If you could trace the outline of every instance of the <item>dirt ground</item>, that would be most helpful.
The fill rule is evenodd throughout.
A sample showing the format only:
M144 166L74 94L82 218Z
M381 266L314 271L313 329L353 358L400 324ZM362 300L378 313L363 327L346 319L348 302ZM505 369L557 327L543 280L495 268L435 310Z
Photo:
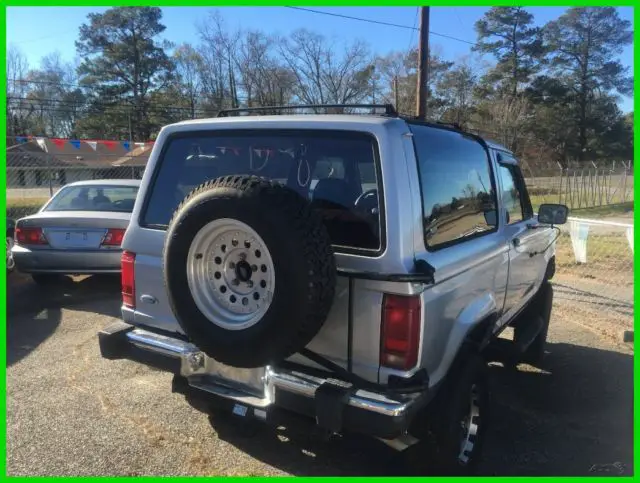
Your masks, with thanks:
M387 475L399 473L397 455L382 443L352 434L328 444L303 427L244 426L228 414L209 413L189 404L183 396L171 392L171 375L131 361L106 361L99 356L96 332L119 316L119 281L90 278L44 292L25 277L12 275L8 285L7 352L7 472L11 475ZM514 371L495 364L490 368L493 396L491 407L491 427L480 472L485 475L632 475L633 437L633 350L583 323L566 302L557 297L549 339L548 352L543 369L522 365Z

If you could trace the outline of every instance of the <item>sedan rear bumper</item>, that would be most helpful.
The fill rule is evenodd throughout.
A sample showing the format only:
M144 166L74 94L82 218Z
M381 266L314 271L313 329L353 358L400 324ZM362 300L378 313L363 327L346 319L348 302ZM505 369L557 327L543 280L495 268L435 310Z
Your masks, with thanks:
M26 273L39 273L86 274L119 273L121 269L120 265L121 253L120 249L104 250L85 250L79 251L43 249L33 250L20 246L14 246L12 252L17 270Z

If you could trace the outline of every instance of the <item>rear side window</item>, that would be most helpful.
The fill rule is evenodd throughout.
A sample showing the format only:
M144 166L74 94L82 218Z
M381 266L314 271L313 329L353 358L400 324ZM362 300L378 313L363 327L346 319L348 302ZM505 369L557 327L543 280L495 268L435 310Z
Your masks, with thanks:
M422 125L410 125L413 136L422 193L425 244L428 249L435 249L454 244L495 231L497 227L497 210L496 193L493 181L488 153L476 139L459 132Z
M377 147L373 137L361 132L295 130L291 131L270 130L248 131L224 131L192 133L170 137L159 159L151 190L147 195L141 219L142 226L165 229L179 203L197 186L208 180L227 175L254 175L271 179L289 187L311 201L312 207L320 212L335 246L378 251L382 247L380 210L378 204L379 181L377 174ZM369 190L368 196L361 196Z

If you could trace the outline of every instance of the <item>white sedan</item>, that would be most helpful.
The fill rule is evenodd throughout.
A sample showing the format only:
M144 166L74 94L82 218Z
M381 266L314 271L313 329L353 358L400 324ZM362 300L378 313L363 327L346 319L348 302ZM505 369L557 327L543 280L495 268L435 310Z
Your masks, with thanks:
M12 254L17 270L31 274L36 283L48 283L63 275L120 273L121 243L128 225L140 184L139 180L116 180L76 181L63 187L35 214L17 220Z

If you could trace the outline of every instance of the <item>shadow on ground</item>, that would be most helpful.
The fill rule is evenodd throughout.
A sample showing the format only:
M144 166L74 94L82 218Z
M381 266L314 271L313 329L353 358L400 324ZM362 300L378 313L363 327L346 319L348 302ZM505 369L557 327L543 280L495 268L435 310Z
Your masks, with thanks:
M18 273L12 273L7 281L7 366L14 364L23 358L45 341L55 332L61 321L63 308L80 308L84 304L91 302L91 312L116 317L120 317L120 281L118 276L98 276L75 279L65 277L58 283L47 287L36 285L28 276Z
M633 412L632 355L562 343L548 345L548 353L541 371L521 364L518 369L508 369L494 362L490 369L493 392L490 427L484 457L479 469L479 474L504 476L519 475L632 475L633 436L632 432ZM196 408L209 414L210 422L218 437L266 464L295 475L402 475L401 460L395 452L378 441L360 436L351 435L326 443L308 427L308 422L275 428L258 422L247 422L220 410L213 410L198 396L188 396L187 400Z

